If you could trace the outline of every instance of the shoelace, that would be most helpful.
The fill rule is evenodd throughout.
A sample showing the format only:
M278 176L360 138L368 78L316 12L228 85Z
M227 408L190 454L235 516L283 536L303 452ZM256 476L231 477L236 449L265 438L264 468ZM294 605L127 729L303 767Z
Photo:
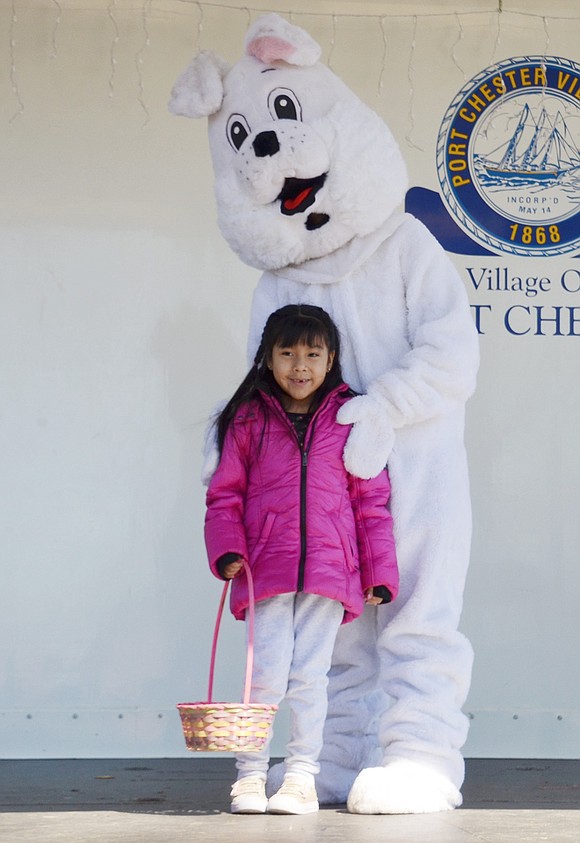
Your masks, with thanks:
M279 791L280 794L305 797L307 795L308 789L307 784L296 781L287 781L289 782L284 782L282 786Z
M232 795L235 796L247 793L261 793L262 788L259 780L249 778L248 776L235 782L232 788Z

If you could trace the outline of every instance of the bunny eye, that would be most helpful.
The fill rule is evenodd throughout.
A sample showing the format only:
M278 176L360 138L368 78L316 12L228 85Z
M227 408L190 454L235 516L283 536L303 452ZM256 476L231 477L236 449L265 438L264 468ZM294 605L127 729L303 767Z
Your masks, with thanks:
M300 103L293 91L283 88L274 89L269 95L268 100L268 106L271 114L274 119L280 119L297 120L301 121L302 117L302 112Z
M238 151L250 133L250 128L245 118L240 114L232 114L228 121L226 130L228 139L233 148Z

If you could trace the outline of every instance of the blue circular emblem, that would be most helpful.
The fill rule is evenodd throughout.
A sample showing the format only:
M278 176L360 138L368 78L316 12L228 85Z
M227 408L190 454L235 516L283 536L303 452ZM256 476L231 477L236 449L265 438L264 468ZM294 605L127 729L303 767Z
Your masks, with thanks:
M468 235L488 248L525 256L547 256L567 253L580 249L580 65L567 59L544 56L530 56L504 60L482 71L464 86L450 105L440 127L437 146L437 170L444 203L452 216Z

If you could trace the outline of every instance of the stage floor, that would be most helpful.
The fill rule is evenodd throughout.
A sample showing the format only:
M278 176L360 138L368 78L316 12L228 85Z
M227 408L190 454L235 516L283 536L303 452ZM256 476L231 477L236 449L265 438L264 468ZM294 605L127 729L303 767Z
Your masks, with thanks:
M523 843L545 841L552 843L580 843L580 760L552 760L468 759L463 808L454 811L427 815L377 816L350 815L344 806L323 807L319 813L300 817L271 815L249 816L229 814L229 788L234 775L232 758L192 757L172 759L0 760L0 842L9 843L37 842L48 843L177 843L310 843L345 841L352 843Z

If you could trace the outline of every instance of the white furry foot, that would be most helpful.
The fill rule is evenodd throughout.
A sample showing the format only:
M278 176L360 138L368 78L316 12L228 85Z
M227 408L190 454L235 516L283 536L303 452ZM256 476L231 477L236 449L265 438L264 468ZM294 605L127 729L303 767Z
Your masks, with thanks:
M350 791L347 802L348 812L362 814L411 814L428 813L451 810L462 805L462 796L458 789L444 776L416 762L403 759L395 759L384 766L364 769L358 775Z

